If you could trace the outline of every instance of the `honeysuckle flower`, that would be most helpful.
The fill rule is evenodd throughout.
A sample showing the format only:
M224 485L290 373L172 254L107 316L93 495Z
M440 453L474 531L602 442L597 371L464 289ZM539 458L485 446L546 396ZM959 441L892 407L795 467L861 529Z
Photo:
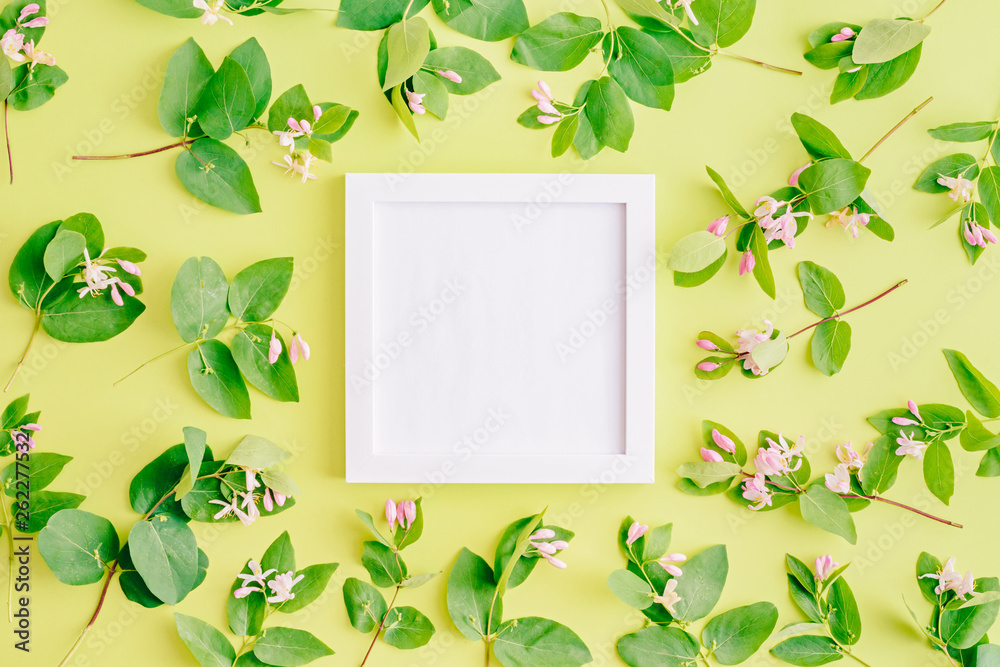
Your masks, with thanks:
M322 115L323 111L319 105L313 105L313 111L314 121L318 121Z
M536 107L545 114L556 116L561 116L560 112L555 108L549 100L545 99L542 99L537 101Z
M751 357L751 352L761 343L770 339L773 332L773 326L770 321L764 320L766 327L764 332L750 329L737 331L738 340L737 353L741 356L746 356L743 360L745 369L750 371L755 375L763 375L767 373L767 370L761 369Z
M921 422L923 421L922 417L919 411L917 404L911 398L907 403L907 407L910 412Z
M247 491L249 492L240 492L239 494L243 499L243 501L240 506L245 509L248 517L251 523L261 516L259 509L256 505L254 493Z
M722 462L723 458L718 452L703 447L699 450L703 461L708 462Z
M274 508L274 504L273 499L271 493L271 489L267 488L266 487L262 499L262 503L264 507L265 511L271 512Z
M695 344L702 349L709 351L714 351L719 349L717 345L713 342L709 340L703 339L699 339Z
M836 42L845 41L850 39L854 37L856 33L852 28L848 27L844 27L840 32L832 36L830 39L831 42Z
M257 488L261 487L261 483L257 480L256 475L262 472L258 469L244 467L245 477L245 485L248 491L252 491Z
M529 536L529 540L533 540L550 539L555 537L556 535L555 531L547 528L543 528L536 531L531 535Z
M22 27L31 29L44 27L49 24L49 19L45 17L37 17L33 19L22 24Z
M284 505L289 495L279 493L270 489L267 489L267 493L273 493L274 501L279 507Z
M786 461L780 452L773 448L762 448L758 450L754 463L757 470L767 476L783 474L787 466Z
M752 251L748 249L742 254L739 266L739 275L742 276L753 271L756 264L755 256Z
M270 364L276 363L280 356L282 349L281 341L277 337L273 328L272 333L269 343L268 360Z
M18 428L35 432L42 430L41 426L35 423L26 423Z
M649 530L649 526L638 522L633 522L628 529L627 534L626 544L631 545L641 537Z
M788 180L789 186L793 187L797 187L800 174L806 169L812 165L811 161L810 161L793 171Z
M836 493L843 494L849 493L851 488L851 478L848 465L844 463L840 463L834 468L834 472L825 474L825 484L828 489Z
M302 153L300 165L295 169L296 173L301 174L302 178L302 183L306 183L309 180L316 180L317 176L310 171L312 166L319 160L307 150Z
M407 90L405 92L407 99L409 108L415 113L422 116L426 111L425 107L422 105L422 101L425 95L426 94L420 94Z
M561 117L542 115L537 116L537 120L541 123L548 125L556 123L560 121Z
M238 578L242 579L244 587L254 582L264 587L266 578L276 571L276 569L271 569L263 571L258 561L250 560L248 566L251 571L251 574L237 574Z
M438 70L438 74L443 77L455 83L462 83L463 79L459 74L451 70Z
M713 429L712 434L713 442L720 448L729 453L735 453L735 444L733 440L721 433L717 429Z
M721 365L715 362L702 362L697 365L697 369L704 372L711 372L718 369Z
M843 225L845 232L850 233L853 238L858 238L860 233L860 228L868 225L870 221L870 215L866 213L859 213L857 208L853 206L845 206L844 208L833 212L829 214L829 218L826 224L826 228L832 228L838 225Z
M683 562L687 560L686 555L679 553L670 553L660 558L655 562L671 575L675 577L679 577L682 576L683 572L680 567L679 567L673 563Z
M891 421L895 424L902 426L919 425L921 422L905 417L893 417Z
M569 546L568 542L561 540L557 540L549 543L558 550L565 550Z
M17 62L24 62L25 56L21 53L24 43L24 35L12 28L6 31L0 39L0 50L6 56Z
M712 221L708 226L706 230L721 238L725 233L728 224L730 219L730 215L726 215Z
M235 598L240 599L245 597L254 592L262 592L262 588L245 585L235 590L233 594Z
M777 444L770 437L765 440L774 448L781 452L784 459L789 462L796 457L801 457L805 446L805 436L801 435L795 442L796 443L791 446L779 431ZM801 459L794 467L785 472L792 472L798 469L801 464Z
M667 4L671 5L673 7L683 7L690 21L695 25L699 25L698 20L691 9L690 4L695 0L673 0L672 3L668 0Z
M955 584L952 588L958 596L964 598L972 596L974 597L982 594L974 591L975 581L971 571L967 571L961 579L961 581Z
M303 360L308 361L310 354L310 347L299 333L295 333L292 338L289 352L291 361L294 365L298 361L300 350Z
M385 516L388 523L390 531L394 530L397 515L396 504L391 498L386 500L385 505Z
M299 133L298 136L307 135L311 133L311 125L309 121L305 119L299 120L289 117L287 121L288 126L295 132Z
M123 270L132 275L140 276L141 272L140 268L134 263L130 261L122 259L116 259L116 261Z
M951 557L937 572L924 574L920 578L929 578L937 580L938 584L934 590L938 596L949 590L956 590L960 587L968 593L972 592L970 587L965 584L964 577L955 570L955 557ZM965 575L971 579L971 571Z
M765 506L772 506L772 500L771 493L767 488L764 473L758 472L751 478L744 479L742 496L753 504L749 506L749 509L756 511L761 509Z
M13 429L9 432L18 452L23 452L35 448L35 442L31 436L18 429Z
M975 186L971 180L967 179L962 176L954 177L939 175L937 183L950 189L948 196L955 202L962 200L963 203L967 203L971 200L972 192Z
M553 556L543 553L542 556L549 564L558 569L567 569L567 564L563 561Z
M205 0L193 0L193 5L196 9L203 10L203 14L200 20L203 25L211 26L216 24L220 19L232 25L234 24L230 19L220 14L223 9L225 4L225 0L209 0L211 4Z
M542 542L537 542L529 541L529 545L535 548L542 554L554 555L557 551L556 545L550 543Z
M662 605L672 614L676 613L674 606L682 599L675 591L677 584L677 579L670 579L666 584L662 594L653 597L654 602Z
M212 518L219 520L231 514L235 516L246 526L250 526L254 521L238 506L238 499L234 496L229 503L221 500L213 499L209 501L212 504L216 504L224 507Z
M851 442L847 442L836 447L836 454L839 460L850 469L860 470L866 461L868 451L872 448L872 443L869 443L864 452L860 453L853 449Z
M274 595L267 597L267 601L272 604L282 603L289 600L294 599L295 595L291 589L305 577L301 574L295 577L293 572L290 571L283 574L276 575L272 580L266 583Z
M982 247L983 248L987 247L988 243L998 243L997 236L987 227L979 224L968 219L963 222L963 234L966 241L969 245Z
M17 19L16 23L22 23L28 17L39 12L40 10L40 5L36 3L29 3L23 7Z
M919 460L923 460L924 452L927 446L924 442L920 441L914 439L915 432L911 431L909 435L902 431L896 441L899 446L894 453L900 456L910 455Z
M415 502L411 500L405 500L398 504L396 509L397 521L401 528L406 529L411 528L416 518L417 511Z
M542 95L550 101L554 100L554 98L551 90L547 83L543 80L537 81L538 94ZM538 99L536 93L533 89L532 95Z
M757 218L764 218L772 216L777 212L780 207L786 205L786 202L777 200L770 196L761 196L755 203L757 207L754 212L754 216Z
M795 235L797 232L797 226L796 217L804 217L813 218L813 214L807 211L793 212L791 204L788 204L784 213L776 219L772 219L771 224L766 228L765 235L765 240L769 243L774 240L780 240L789 248L795 248Z
M290 129L288 130L283 130L273 131L273 134L279 136L279 145L288 148L290 153L294 151L295 143L295 138L303 134ZM289 156L286 156L286 163L288 160Z
M824 555L815 559L814 564L815 575L817 580L821 582L826 580L840 565L833 559L831 555Z

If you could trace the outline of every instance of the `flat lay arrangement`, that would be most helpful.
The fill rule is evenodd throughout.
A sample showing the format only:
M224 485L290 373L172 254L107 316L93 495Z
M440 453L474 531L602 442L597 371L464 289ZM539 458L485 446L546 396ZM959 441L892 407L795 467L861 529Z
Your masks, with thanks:
M1000 365L992 347L1000 285L992 247L1000 235L999 5L955 0L856 1L835 7L774 0L0 0L0 87L4 134L0 260L7 267L0 407L0 580L6 612L0 626L0 664L63 667L150 665L225 667L373 666L654 667L817 665L1000 667L996 502L1000 472Z

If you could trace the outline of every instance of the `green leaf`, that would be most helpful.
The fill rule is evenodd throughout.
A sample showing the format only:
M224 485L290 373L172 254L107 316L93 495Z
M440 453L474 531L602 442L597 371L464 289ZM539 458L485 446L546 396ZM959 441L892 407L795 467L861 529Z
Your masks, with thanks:
M683 576L677 579L678 584L674 591L682 598L675 606L674 617L682 621L690 622L707 616L715 606L721 596L728 574L729 564L725 545L714 545L690 558L683 567Z
M706 166L706 171L719 190L723 198L733 211L745 219L751 219L751 215L740 203L720 174L719 174L710 167Z
M231 667L236 658L236 651L230 642L219 630L199 619L181 614L175 612L174 617L178 633L182 640L202 667Z
M796 557L786 553L785 556L786 566L790 573L801 585L805 590L811 594L815 592L816 581L815 576L811 569L802 561Z
M55 236L62 221L57 220L41 227L31 234L15 255L8 274L8 281L11 292L22 306L34 311L38 306L43 295L53 282L46 273L43 260L45 249Z
M598 154L605 147L597 137L592 124L585 112L580 115L579 127L573 145L582 159L587 160ZM585 82L578 91L573 105L578 107L586 102L587 96L594 81L590 80Z
M799 177L799 186L804 193L814 214L823 215L842 208L851 203L862 193L871 171L859 163L849 159L839 158L832 158L816 162L802 172Z
M362 564L368 572L376 586L386 588L400 584L407 577L407 568L405 564L392 549L379 542L367 541L363 545Z
M751 605L734 608L719 615L710 620L702 632L702 643L711 650L717 662L722 665L736 665L750 658L768 638L776 625L778 618L777 608L769 602L759 602Z
M617 641L616 650L623 661L631 667L684 667L693 663L699 655L700 648L696 639L680 628L660 625L655 625L624 636Z
M494 555L493 570L501 577L513 560L514 564L506 579L506 589L512 589L524 582L534 569L538 560L534 558L521 557L526 549L527 545L525 530L531 525L535 526L531 533L541 527L538 516L534 515L514 521L505 528L499 539ZM550 527L557 535L553 538L539 541L548 542L554 540L570 541L575 534L557 527Z
M705 230L701 230L687 235L678 241L671 251L667 261L667 268L676 271L690 273L699 271L710 265L726 252L725 240Z
M47 334L58 340L75 343L98 342L108 340L128 329L131 325L145 310L145 305L136 298L123 295L124 304L120 306L114 303L108 291L98 296L87 296L81 299L71 278L67 278L53 290L43 305L42 314L42 325Z
M979 177L977 189L981 203L986 209L992 222L996 226L1000 226L1000 167L994 166L990 166L983 170Z
M831 104L835 104L852 98L860 92L864 87L868 77L868 66L857 66L861 68L856 70L841 71L836 77L833 90L831 94Z
M751 360L761 369L762 374L767 372L780 364L787 355L788 349L788 344L785 336L781 331L777 331L772 334L772 338L757 345L750 354ZM751 372L743 369L745 373Z
M102 580L106 568L119 554L119 539L113 525L106 519L78 509L65 509L53 515L38 536L38 549L46 563L60 582L70 585L85 585Z
M821 485L813 485L808 488L806 492L799 495L799 505L803 518L808 522L829 532L839 535L852 544L856 544L857 536L855 525L845 502L840 496Z
M333 575L340 565L336 563L310 565L296 572L296 579L300 574L305 578L295 586L295 597L279 605L277 610L283 613L291 613L301 610L316 600L323 594Z
M863 88L854 96L858 100L872 99L883 96L899 88L907 82L914 72L920 60L922 45L918 45L904 54L888 62L867 66L868 74Z
M0 429L9 429L17 426L26 414L30 395L26 394L10 402L4 409L0 418Z
M18 497L16 485L19 481L22 495L27 491L31 506L30 513L35 513L35 494L50 484L59 474L67 463L71 461L73 457L47 452L35 452L30 454L27 461L15 461L4 468L0 474L0 486L5 494L12 498Z
M820 610L814 593L806 590L802 583L792 574L788 574L787 579L790 597L794 603L805 616L814 622L823 622L823 615Z
M249 382L263 393L276 400L287 402L297 402L299 397L296 379L293 366L288 355L284 340L271 326L263 324L250 324L245 327L232 339L231 346L233 356L242 373ZM282 352L273 365L269 361L269 343L272 332L281 343Z
M266 439L252 435L247 435L237 446L226 460L226 464L239 467L244 467L259 470L265 470L277 465L290 457L290 453Z
M321 114L320 118L316 121L312 128L313 133L322 135L335 133L343 127L350 117L352 110L351 108L341 104L335 104Z
M816 160L827 158L835 158L852 159L849 152L831 130L811 117L800 113L794 113L791 118L792 124L800 140L810 157Z
M677 26L680 22L675 16L667 12L661 4L655 0L615 0L618 5L628 14L633 17L639 17L652 18L672 26Z
M200 472L202 462L203 462L207 446L207 434L200 429L193 427L184 427L184 444L188 462L186 472L182 478L173 497L175 500L179 500L192 489Z
M385 642L394 647L403 650L410 650L418 648L427 644L436 630L430 620L423 614L413 607L405 606L392 608L386 616L383 638Z
M270 132L287 130L287 118L304 119L312 119L312 105L303 86L299 84L289 89L280 95L271 106L268 115L267 125Z
M652 528L644 536L644 542L641 554L642 560L645 562L656 560L665 555L669 547L672 537L672 524L667 524Z
M352 626L362 633L369 633L377 628L386 614L388 607L381 593L373 586L356 578L348 578L345 582L343 588L343 595L346 609Z
M193 6L185 0L136 0L140 5L171 17L187 19L196 18L202 15L203 11Z
M629 98L639 103L652 108L669 110L674 99L673 76L669 56L655 38L637 29L629 27L620 27L612 35L605 38L604 55L610 61L608 71ZM610 53L613 44L615 54Z
M986 634L995 622L1000 608L1000 601L994 601L986 604L974 606L952 611L944 611L941 616L940 631L940 637L949 647L957 649L967 649L978 643ZM994 591L1000 591L1000 586L996 577L975 579L975 591L983 593Z
M947 445L942 440L934 440L929 442L924 454L923 466L924 478L929 490L945 504L947 505L954 492L955 472L950 451Z
M1000 447L994 447L985 453L976 472L976 476L987 477L995 477L1000 476Z
M20 111L26 111L38 108L53 98L56 90L67 82L69 77L62 69L56 66L38 65L31 69L27 64L17 67L13 72L14 88L5 101L14 109Z
M229 57L243 68L249 82L255 103L251 121L260 118L266 109L272 92L272 79L270 66L265 53L256 39L252 37L232 50ZM317 127L314 127L314 132L318 131Z
M841 319L836 319L823 322L816 327L811 339L811 355L813 363L824 375L831 376L841 371L851 348L851 327L847 322Z
M246 322L261 322L270 317L281 303L287 293L292 277L294 261L292 257L280 257L257 262L239 272L234 278L229 289L228 303L230 311L237 319Z
M198 550L196 538L186 523L170 515L159 515L148 521L140 521L133 525L128 540L133 561L136 569L151 592L166 604L177 604L193 589L198 571Z
M578 132L580 119L580 114L574 114L563 119L558 125L553 135L552 140L551 154L553 158L563 155L569 148L572 144Z
M818 68L827 70L837 68L842 59L849 56L853 48L853 43L849 41L843 41L839 42L827 42L819 45L804 54L804 58L813 65Z
M387 50L388 62L385 80L381 89L387 90L403 83L419 70L430 50L430 38L428 25L424 19L418 17L390 26L387 35Z
M249 396L246 385L228 347L220 341L212 339L202 343L189 353L187 363L189 377L196 392L211 407L224 416L240 419L247 419L251 417Z
M747 33L751 25L756 5L756 0L703 0L697 3L692 3L691 8L698 19L698 24L691 27L697 41L706 46L718 45L723 48L733 45Z
M494 595L497 589L493 571L485 560L463 547L449 576L447 586L447 605L449 614L453 622L462 635L471 640L481 639L491 630L488 625L491 618L496 628L502 620L502 596L497 596L494 604Z
M500 41L518 35L528 29L529 25L527 14L522 0L433 0L433 7L438 16L452 28L461 33L480 40L491 42Z
M200 138L178 155L175 169L178 179L189 193L212 206L243 215L261 212L259 197L248 166L241 156L228 146L212 138Z
M963 394L975 410L984 416L992 418L1000 416L1000 389L983 375L969 360L964 354L955 350L943 349L946 359L959 387Z
M226 600L227 619L230 630L237 636L254 636L259 635L264 621L267 605L265 596L266 590L260 594L253 593L241 598L236 598L234 593L244 585L245 581L237 576L230 589L230 594ZM249 560L242 570L241 574L253 575L249 567Z
M768 246L762 229L756 223L752 228L749 248L755 259L755 264L752 271L754 277L763 291L774 300L776 294L774 278L768 255Z
M675 85L691 79L711 67L711 56L687 40L681 33L693 40L685 29L679 27L677 31L669 30L665 32L644 30L657 41L667 54L670 59Z
M381 30L401 21L406 8L410 6L409 16L413 16L421 10L428 4L428 0L417 0L411 4L406 0L343 0L340 5L336 21L338 27L354 30L369 31Z
M538 617L525 617L509 621L501 627L493 646L493 651L500 663L507 667L531 667L544 664L548 667L577 667L591 663L593 659L590 652L582 640L569 628L554 621Z
M413 77L412 81L413 89L415 93L424 95L422 104L428 111L440 119L445 119L449 104L449 95L441 77L421 69Z
M980 122L964 122L949 124L928 130L929 135L936 139L953 142L974 142L989 138L998 124L994 121L982 121Z
M377 539L378 541L387 546L391 546L390 541L382 535L380 531L375 527L373 519L370 514L359 509L355 509L356 515L360 518L362 522Z
M997 435L987 429L979 418L971 410L966 412L967 427L960 434L960 441L962 448L968 451L984 451L1000 446L1000 435Z
M415 138L419 141L419 135L415 123L413 119L413 115L406 102L403 96L402 84L392 89L391 94L391 105L404 126L411 134Z
M169 448L144 467L131 480L129 490L129 498L132 509L139 514L144 515L153 511L157 514L169 514L183 519L185 514L174 496L165 497L180 481L184 473L188 460L185 445L179 444Z
M692 481L701 488L705 488L711 484L730 480L735 476L740 474L742 469L738 463L725 461L719 462L711 462L699 461L682 464L677 470L678 475Z
M0 101L5 100L8 96L13 88L13 77L9 60L5 58L0 61Z
M838 578L830 585L828 601L829 607L829 622L831 631L835 639L843 644L850 645L856 644L860 638L862 629L860 613L854 595L846 581L842 578Z
M905 19L874 19L864 26L854 42L852 57L857 64L884 63L900 56L917 46L929 35L931 28L923 23Z
M46 246L44 257L44 265L46 272L52 280L58 282L74 267L83 260L84 256L83 252L86 246L86 241L83 235L73 231L64 230L58 232L51 242Z
M206 85L214 73L214 69L201 48L193 39L189 38L170 58L168 62L158 103L158 115L161 126L171 137L186 137L189 124L187 120L195 117L195 108Z
M265 664L277 667L298 667L323 657L333 655L334 651L312 634L304 630L282 627L272 627L266 629L261 637L254 643L253 650L254 655Z
M286 530L274 540L265 552L261 559L260 563L262 570L275 569L279 573L294 572L296 568L295 552L288 532Z
M788 639L771 648L770 653L782 661L803 667L813 667L826 664L843 658L843 654L833 639L827 637L807 635Z
M981 644L976 647L976 658L974 663L976 667L1000 667L1000 646L989 644Z
M19 528L19 532L29 534L37 533L47 525L52 516L63 510L77 508L87 496L71 493L46 491L32 492L30 503L30 511L27 525Z
M290 476L279 470L271 469L261 471L261 478L266 487L286 496L300 495L302 491Z
M700 271L687 273L678 271L673 271L673 280L675 285L682 287L693 287L703 284L713 277L722 267L725 263L727 257L728 251L727 251L706 268Z
M933 162L921 173L913 187L915 190L934 194L948 192L949 188L937 182L938 177L956 177L961 176L974 181L979 174L978 159L967 153L958 153L941 158Z
M894 484L902 457L895 455L896 447L893 436L883 435L874 442L866 461L859 474L861 484L865 494L872 495L882 494Z
M925 599L929 602L936 605L940 602L940 597L934 590L937 585L937 581L933 579L923 577L923 575L930 574L939 572L942 568L942 563L934 556L926 552L922 552L919 556L916 565L916 579L919 587Z
M629 143L634 131L634 118L627 97L619 84L612 77L604 76L592 83L587 94L585 112L597 138L601 143L619 152L624 152L628 149Z
M802 289L806 307L821 318L826 318L832 316L844 306L846 301L843 286L837 277L829 270L810 261L799 262L797 270L799 282Z
M626 569L620 569L612 572L607 579L607 584L610 590L625 604L636 609L645 609L654 603L652 599L654 594L648 583L641 577Z
M200 126L208 136L221 141L242 130L253 120L257 102L248 76L241 64L227 56L220 67L212 76L206 85L195 107L195 112Z
M60 225L57 232L68 231L79 233L85 237L87 250L92 259L101 256L105 248L104 244L105 240L104 233L100 221L91 213L77 213L65 219ZM112 259L113 255L105 253L102 257ZM144 253L141 261L145 259ZM82 251L80 259L82 260Z
M227 304L229 284L221 267L209 257L192 257L185 261L178 272L171 290L171 314L176 328L183 341L190 343L200 339L211 339L220 333L228 321L229 315Z
M520 34L515 41L511 55L511 60L541 71L566 71L574 68L584 61L591 49L599 44L604 34L604 27L600 20L589 17L584 17L567 11L554 14Z

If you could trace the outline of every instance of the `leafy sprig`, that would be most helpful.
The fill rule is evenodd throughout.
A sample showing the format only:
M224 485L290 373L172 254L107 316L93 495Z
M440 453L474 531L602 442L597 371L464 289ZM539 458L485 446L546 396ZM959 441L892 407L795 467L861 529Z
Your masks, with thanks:
M284 0L135 0L141 5L162 14L176 18L188 19L199 18L203 25L213 26L220 20L231 25L234 23L225 15L254 16L265 14L283 15L306 11L334 11L322 8L296 8L281 6Z
M147 258L143 251L129 247L106 248L104 232L98 219L90 213L80 213L61 220L53 221L37 229L15 254L7 280L11 291L19 304L33 313L35 322L24 352L4 389L9 389L23 366L39 331L43 330L54 339L71 343L83 343L105 341L125 331L145 310L144 304L135 297L142 292L141 272L137 265Z

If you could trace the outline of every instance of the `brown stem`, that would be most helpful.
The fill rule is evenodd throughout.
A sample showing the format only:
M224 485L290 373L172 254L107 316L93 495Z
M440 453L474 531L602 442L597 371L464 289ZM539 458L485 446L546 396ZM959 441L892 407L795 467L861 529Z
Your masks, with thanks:
M27 345L24 352L8 382L4 388L4 394L8 391L12 385L22 367L31 348L33 342L41 325L42 320L40 315L36 315L36 321Z
M4 102L4 128L8 161L10 176L10 184L13 184L14 174L12 159L11 145L9 135L8 117L9 113L9 103L6 99Z
M379 636L382 632L388 615L393 608L396 599L401 588L401 585L397 585L395 592L386 612L383 616L380 622L375 634L360 666L360 667L364 667L369 657L373 650Z
M886 296L897 289L906 284L908 280L904 279L877 296L859 305L842 312L838 313L807 326L787 336L790 339L802 333L823 323L840 318L867 306Z
M109 587L117 568L118 561L117 558L111 565L105 580L97 606L90 620L78 639L63 660L59 663L59 667L64 667L75 653L95 623L98 616L104 604Z
M71 159L78 160L110 160L127 159L151 155L172 149L189 145L194 143L195 139L186 139L181 141L165 146L150 150L141 152L127 154L94 156L86 155L76 155Z
M860 163L870 156L873 152L893 134L912 117L921 110L933 100L933 97L929 97L925 101L915 108L906 116L901 120L870 148L858 161Z
M864 499L882 502L913 512L922 516L940 523L961 529L964 525L932 515L923 511L899 502L890 499L875 495L851 494L840 494L842 498Z
M928 18L938 10L947 0L941 0L936 6L923 17L916 22L921 23Z
M771 65L762 61L744 56L720 50L716 50L715 53L726 56L746 62L758 65L769 70L793 74L793 75L802 76L802 72L797 70Z

